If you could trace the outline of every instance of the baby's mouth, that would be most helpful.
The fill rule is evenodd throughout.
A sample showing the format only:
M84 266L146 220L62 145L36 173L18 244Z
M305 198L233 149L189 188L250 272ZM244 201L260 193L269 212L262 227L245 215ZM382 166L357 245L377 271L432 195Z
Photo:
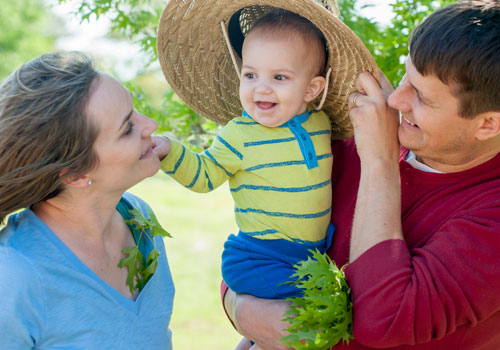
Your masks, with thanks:
M259 101L257 102L256 103L257 107L261 109L269 109L275 106L277 104L272 102Z

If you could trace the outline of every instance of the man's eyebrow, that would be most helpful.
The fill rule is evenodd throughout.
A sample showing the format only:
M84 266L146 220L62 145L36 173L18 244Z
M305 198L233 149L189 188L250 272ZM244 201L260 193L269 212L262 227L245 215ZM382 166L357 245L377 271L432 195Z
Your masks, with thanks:
M410 84L416 92L420 99L424 102L428 104L432 104L432 101L427 98L424 96L423 96L421 92L413 83L409 82Z

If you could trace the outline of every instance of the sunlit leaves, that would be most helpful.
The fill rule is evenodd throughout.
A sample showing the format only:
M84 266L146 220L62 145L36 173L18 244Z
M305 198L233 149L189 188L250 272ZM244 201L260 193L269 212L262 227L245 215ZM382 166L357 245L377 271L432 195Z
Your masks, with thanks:
M335 265L328 256L317 251L312 251L312 256L294 266L296 271L292 277L297 279L291 283L297 286L303 293L302 297L288 298L292 303L284 318L290 325L286 330L291 334L281 339L285 344L297 350L313 349L318 350L324 350L329 349L340 341L348 342L352 337L352 302L350 292L342 270Z

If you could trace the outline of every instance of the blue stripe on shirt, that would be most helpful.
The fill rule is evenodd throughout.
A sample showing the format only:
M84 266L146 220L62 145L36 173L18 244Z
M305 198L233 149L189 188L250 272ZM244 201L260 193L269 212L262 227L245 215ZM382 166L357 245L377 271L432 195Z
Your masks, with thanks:
M217 134L217 139L233 153L241 160L243 159L243 155L239 152L225 140L218 135Z
M190 185L187 186L187 188L192 188L198 179L201 169L201 159L199 155L197 154L196 154L198 161L198 167L195 175Z
M244 122L246 121L235 121L236 124L247 125L255 125L260 124L254 121Z
M208 187L211 192L214 188L213 187L213 185L207 173L205 171L205 176L208 182Z
M291 161L283 162L269 163L261 164L251 167L244 169L246 171L253 171L258 170L264 168L278 167L285 166L298 165L305 164L305 160L302 160L298 161ZM332 153L326 153L328 154L324 154L317 157L318 160L332 157Z
M214 163L216 165L225 171L225 172L227 176L232 177L233 175L232 173L227 170L219 163L217 161L213 155L212 156L208 150L206 150L205 153Z
M278 212L273 212L265 211L260 209L250 208L240 209L242 208L235 208L235 212L238 213L253 213L262 214L270 216L282 217L302 219L308 219L321 217L330 213L330 208L327 209L321 212L316 213L304 214L298 214Z
M171 171L167 171L164 173L169 174L175 174L175 173L182 162L184 158L186 150L185 146L183 144L182 147L183 149L181 155L178 160L174 166L174 169Z
M264 186L251 185L245 184L241 185L236 188L229 190L232 192L237 192L243 189L258 190L268 191L285 192L306 192L312 190L318 189L326 186L330 184L330 180L328 180L317 184L301 187L292 187L284 188L280 187Z
M240 231L240 232L245 234L249 236L263 236L269 234L277 233L278 231L274 229L270 229L262 231L246 232Z
M244 143L244 147L258 146L261 145L268 144L272 144L286 142L291 142L296 140L296 137L290 137L288 138L276 139L257 141ZM331 130L319 130L321 131L317 131L308 133L310 136L314 136L327 134L331 134Z
M270 144L286 142L290 142L296 140L296 138L294 137L290 137L288 138L278 139L264 140L260 141L248 142L244 143L244 147L258 146L259 145Z
M331 134L331 130L319 130L321 131L310 132L309 135L312 136L322 135L327 134Z

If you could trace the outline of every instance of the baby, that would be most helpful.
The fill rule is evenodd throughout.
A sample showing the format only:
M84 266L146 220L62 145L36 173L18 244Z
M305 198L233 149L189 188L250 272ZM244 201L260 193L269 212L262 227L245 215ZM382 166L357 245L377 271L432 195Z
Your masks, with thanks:
M286 283L294 272L293 265L309 256L309 249L318 249L324 253L329 246L334 228L330 223L331 213L331 173L332 165L330 120L327 115L309 104L324 90L326 82L324 74L326 57L325 42L322 33L307 19L288 11L277 9L265 14L257 20L247 34L243 42L239 94L244 111L242 115L231 120L219 133L210 148L198 155L174 140L165 140L168 155L161 162L162 169L185 187L198 192L209 192L228 180L235 205L235 217L240 232L236 235L230 235L224 246L222 258L222 272L224 280L233 291L265 298L282 298L301 295L297 287Z

